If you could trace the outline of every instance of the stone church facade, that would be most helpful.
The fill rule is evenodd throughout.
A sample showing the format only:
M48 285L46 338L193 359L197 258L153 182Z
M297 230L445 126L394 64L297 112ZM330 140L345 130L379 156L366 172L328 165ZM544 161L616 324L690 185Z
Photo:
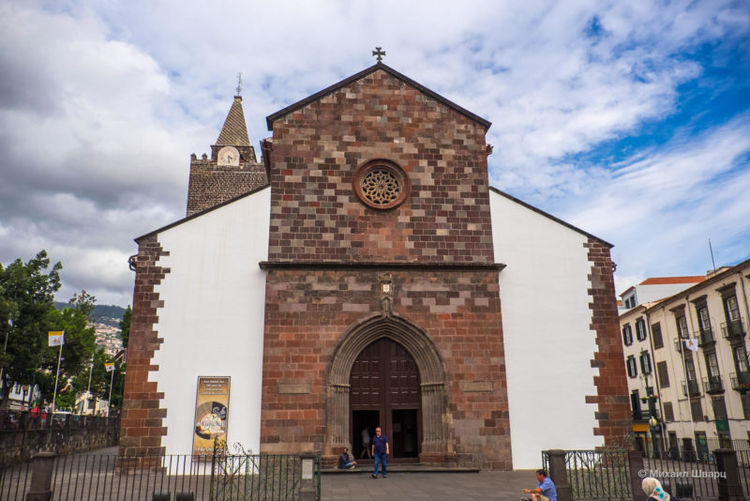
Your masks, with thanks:
M185 452L191 435L196 377L210 375L232 377L227 436L263 453L319 452L332 461L344 446L361 453L361 430L382 426L392 445L394 461L474 465L490 469L533 468L542 448L583 448L620 443L627 433L629 415L609 249L611 245L489 186L485 135L491 123L380 63L267 117L273 136L261 143L262 160L258 162L248 139L240 99L236 97L210 158L192 158L187 218L137 239L136 278L120 452Z

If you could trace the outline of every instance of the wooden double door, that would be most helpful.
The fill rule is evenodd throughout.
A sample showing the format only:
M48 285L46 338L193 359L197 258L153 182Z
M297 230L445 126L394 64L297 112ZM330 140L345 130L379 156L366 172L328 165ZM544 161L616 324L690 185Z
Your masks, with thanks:
M376 427L380 426L383 432L389 438L390 458L399 461L416 461L420 452L421 436L421 405L420 376L414 359L403 346L387 338L381 338L364 349L355 361L350 375L351 433L353 454L358 458L367 457L362 444L362 431L366 428L370 437L374 436Z

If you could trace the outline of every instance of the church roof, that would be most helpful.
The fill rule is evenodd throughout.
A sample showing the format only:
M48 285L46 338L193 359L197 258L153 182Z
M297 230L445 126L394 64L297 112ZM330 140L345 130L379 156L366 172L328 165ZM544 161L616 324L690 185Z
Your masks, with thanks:
M374 65L337 83L270 115L266 117L268 130L273 130L273 122L278 119L292 112L324 97L378 70L381 70L386 72L410 86L415 88L455 111L467 117L483 126L485 130L489 129L491 122L469 111L386 65L381 62L379 62Z
M192 220L244 198L255 194L267 188L271 188L269 184L265 184L245 193L243 193L216 205L207 208L192 214L154 230L135 238L134 240L137 244L143 239L170 229Z
M610 248L614 247L614 245L565 221L554 216L513 196L494 187L490 186L490 191L494 192L533 211L566 227L586 236L594 239Z
M222 129L215 145L250 146L250 143L245 120L242 105L242 100L241 96L235 96L232 104Z

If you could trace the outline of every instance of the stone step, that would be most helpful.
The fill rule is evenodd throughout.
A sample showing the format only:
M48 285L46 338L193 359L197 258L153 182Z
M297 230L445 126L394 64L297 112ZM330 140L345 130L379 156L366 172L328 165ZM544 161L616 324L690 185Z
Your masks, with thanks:
M434 465L410 464L388 464L387 467L388 474L395 473L478 473L481 469L472 467L453 467ZM321 474L371 474L373 470L373 464L364 464L356 467L355 469L349 470L334 468L321 469Z

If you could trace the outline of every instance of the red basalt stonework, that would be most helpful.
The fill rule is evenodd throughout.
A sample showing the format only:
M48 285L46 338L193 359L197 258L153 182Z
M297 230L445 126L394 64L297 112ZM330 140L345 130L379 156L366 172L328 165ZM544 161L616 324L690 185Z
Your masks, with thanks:
M156 235L151 235L140 240L136 263L136 278L134 291L124 395L121 417L120 442L120 456L139 456L160 454L164 452L161 441L167 430L162 424L167 410L161 407L161 402L164 397L163 393L158 391L157 383L149 381L149 372L158 370L158 366L152 364L153 355L162 342L153 326L158 320L157 309L163 305L153 287L159 283L170 270L156 265L159 256L166 255L158 241Z
M597 405L598 410L595 414L599 426L594 429L594 434L602 436L606 446L632 447L632 440L628 440L631 416L622 346L619 335L619 318L617 308L613 274L613 264L608 246L597 240L590 238L585 246L588 250L588 259L591 264L590 284L589 295L591 299L590 308L592 312L591 328L596 331L596 342L598 350L595 354L590 366L597 368L599 373L594 379L598 395L587 396L585 401Z
M488 468L511 469L510 436L497 269L446 269L451 265L491 265L494 260L492 241L484 126L380 69L274 121L271 167L272 202L269 250L270 263L318 263L345 266L339 269L271 269L267 274L261 445L261 452L320 450L332 457L336 452L326 450L326 370L341 338L355 323L380 313L379 275L389 271L393 278L393 314L417 326L436 347L444 364L447 381L443 413L447 426L446 456L470 456ZM409 197L392 210L373 209L361 201L353 188L353 176L359 167L378 158L397 164L411 181ZM278 387L302 381L309 382L309 391L301 394L283 394ZM391 263L435 265L435 270L390 268ZM345 268L362 263L373 265L371 269Z

